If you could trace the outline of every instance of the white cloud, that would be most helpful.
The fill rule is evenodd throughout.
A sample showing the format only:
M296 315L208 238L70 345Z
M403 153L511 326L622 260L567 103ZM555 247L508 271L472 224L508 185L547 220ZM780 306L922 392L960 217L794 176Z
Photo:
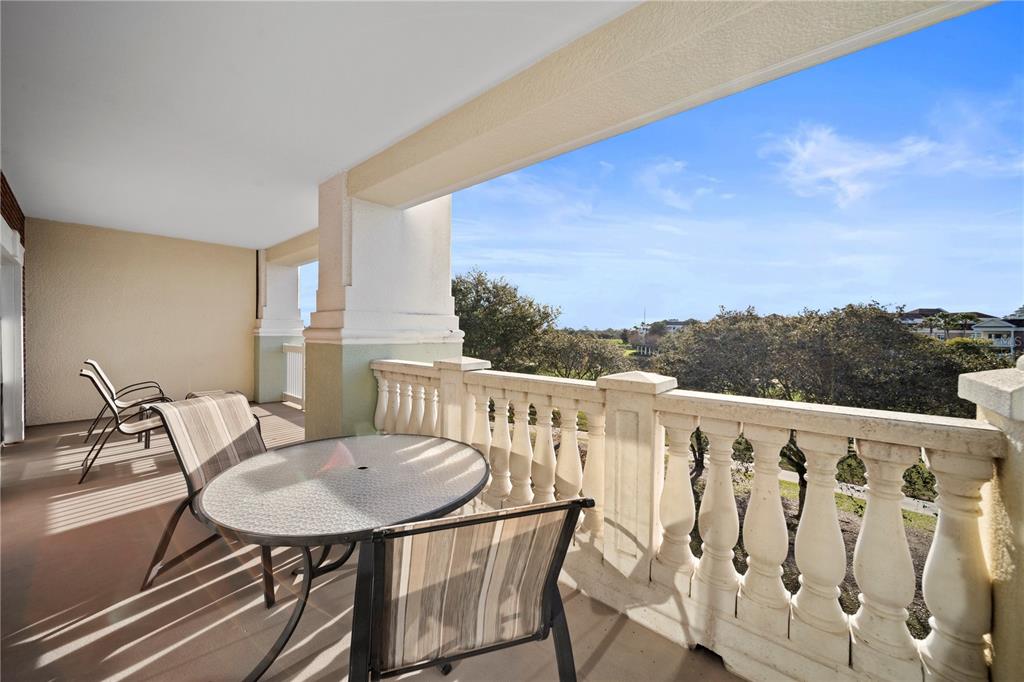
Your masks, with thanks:
M615 165L606 161L603 160L599 161L600 175L602 177L606 177L612 173L615 169Z
M819 124L801 125L793 134L784 137L762 148L762 156L782 156L779 166L783 179L797 195L807 197L822 195L829 196L842 208L862 198L879 186L885 177L917 161L934 150L936 143L925 138L907 137L890 144L875 144L842 136L830 127Z
M906 136L889 142L874 142L840 134L832 127L819 123L805 123L788 135L776 136L760 150L762 156L777 159L782 180L799 196L828 196L840 207L845 207L884 187L892 179L905 175L932 177L960 173L981 177L1014 177L1024 173L1020 112L1024 107L1022 83L1016 83L1005 93L997 97L963 96L947 97L937 103L928 119L927 133Z
M716 183L720 181L715 178L690 172L685 161L668 158L660 160L649 165L636 175L636 182L651 195L669 207L687 211L692 210L697 200L715 194L714 188L704 185L693 187L694 179L704 183Z

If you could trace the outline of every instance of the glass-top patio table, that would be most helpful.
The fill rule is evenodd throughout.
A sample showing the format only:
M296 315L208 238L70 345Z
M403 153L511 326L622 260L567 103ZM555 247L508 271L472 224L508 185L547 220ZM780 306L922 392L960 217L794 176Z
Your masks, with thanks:
M298 624L309 595L312 580L345 564L360 540L368 539L376 528L443 516L469 502L485 486L489 471L485 458L475 449L465 444L441 438L406 435L368 435L312 441L277 449L241 462L213 478L196 499L197 516L223 536L266 547L293 546L302 549L303 579L297 603L280 637L245 680L259 680L281 652ZM324 564L332 545L350 545L338 559ZM314 563L311 548L324 548Z

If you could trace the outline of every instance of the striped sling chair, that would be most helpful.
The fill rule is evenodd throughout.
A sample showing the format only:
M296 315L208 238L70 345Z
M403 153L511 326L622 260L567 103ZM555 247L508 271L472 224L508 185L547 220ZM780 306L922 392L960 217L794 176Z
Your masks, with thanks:
M582 498L382 528L360 544L349 673L350 682L395 676L436 665L447 675L456 660L546 638L552 632L560 681L576 680L571 642L557 580L581 510L595 505L593 500Z
M188 495L177 507L169 520L145 575L141 590L148 589L159 574L180 563L219 538L219 534L213 534L175 557L164 562L164 558L175 529L186 507L195 513L191 506L194 499L210 479L232 466L250 457L266 452L258 421L251 411L246 396L236 392L219 392L173 402L155 404L150 407L161 419L187 484ZM261 547L264 591L265 602L268 608L274 604L274 588L270 547Z

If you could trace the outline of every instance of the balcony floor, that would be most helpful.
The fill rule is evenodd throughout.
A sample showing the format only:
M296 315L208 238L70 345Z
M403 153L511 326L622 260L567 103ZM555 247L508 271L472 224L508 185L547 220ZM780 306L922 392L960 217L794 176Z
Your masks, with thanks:
M5 449L1 460L2 499L2 640L0 678L23 681L64 679L237 680L266 652L291 612L297 581L290 575L299 555L289 548L275 551L278 603L272 610L264 609L259 581L259 552L253 547L216 543L159 578L155 586L141 595L137 586L167 517L186 489L164 435L155 437L150 451L127 439L107 447L84 485L76 486L85 421L30 428L27 442ZM735 680L711 654L677 646L580 593L566 590L564 595L581 680ZM350 565L316 584L302 621L287 648L264 680L336 680L346 676L355 568ZM418 679L473 680L539 680L557 677L551 640L462 661L447 678L432 669L409 675ZM302 413L282 404L256 406L268 446L275 447L303 439ZM180 550L205 537L205 529L186 514L171 547Z

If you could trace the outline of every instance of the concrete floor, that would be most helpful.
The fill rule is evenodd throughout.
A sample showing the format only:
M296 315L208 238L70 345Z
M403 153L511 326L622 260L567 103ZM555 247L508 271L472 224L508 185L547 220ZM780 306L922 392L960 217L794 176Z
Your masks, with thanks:
M259 554L255 547L217 543L162 576L150 591L138 593L141 577L169 513L186 490L165 436L156 436L149 452L131 440L112 441L83 485L76 484L86 422L31 427L27 442L4 449L0 462L0 590L2 594L0 676L6 680L241 680L277 637L292 608L297 581L290 575L298 554L286 548L275 551L278 603L271 611L264 608L259 580ZM566 590L564 596L581 680L735 680L711 654L679 647L580 593ZM346 677L355 569L349 566L315 584L310 602L292 641L264 680L337 680ZM472 680L544 680L557 678L551 640L462 661L446 679L433 669L406 676L419 679ZM284 404L256 406L269 447L280 446L303 439L302 413ZM206 530L186 515L171 547L180 550L206 536Z

